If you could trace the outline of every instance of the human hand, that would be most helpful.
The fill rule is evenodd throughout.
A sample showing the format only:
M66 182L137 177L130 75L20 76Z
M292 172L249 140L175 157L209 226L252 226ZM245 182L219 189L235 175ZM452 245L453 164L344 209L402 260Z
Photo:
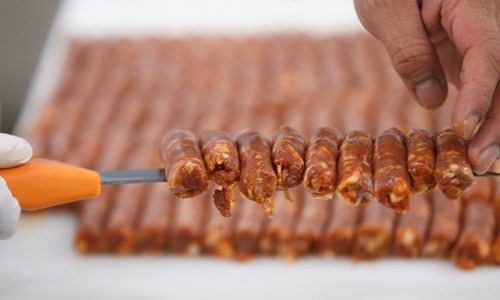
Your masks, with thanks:
M468 156L476 172L485 173L500 156L500 90L499 86L500 66L500 2L495 0L354 0L358 15L364 27L384 44L390 56L395 69L418 102L425 108L436 108L444 102L447 94L447 80L458 87L459 93L452 115L452 122L456 133L464 139L471 140L468 152Z
M3 133L0 133L0 168L9 168L24 164L31 159L32 153L32 149L28 142L21 138ZM0 240L10 238L13 234L19 218L20 212L20 208L17 200L12 195L4 179L0 177Z

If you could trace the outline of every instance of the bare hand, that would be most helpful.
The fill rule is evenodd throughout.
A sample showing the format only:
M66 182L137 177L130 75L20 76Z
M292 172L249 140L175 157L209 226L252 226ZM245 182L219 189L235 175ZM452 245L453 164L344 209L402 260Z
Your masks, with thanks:
M459 87L459 94L452 115L453 126L458 134L465 139L471 139L468 155L476 173L485 173L500 156L500 90L499 86L500 66L500 0L355 0L356 9L359 17L365 28L384 44L392 60L394 67L419 103L426 108L436 108L444 102L447 94L447 80Z

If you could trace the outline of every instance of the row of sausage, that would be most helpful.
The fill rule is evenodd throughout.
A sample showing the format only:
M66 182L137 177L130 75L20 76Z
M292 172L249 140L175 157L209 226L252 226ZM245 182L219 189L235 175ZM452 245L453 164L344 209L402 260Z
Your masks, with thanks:
M430 190L437 184L448 198L457 199L474 181L474 176L466 154L467 144L449 129L440 132L435 136L423 129L412 129L407 136L396 128L387 129L374 140L366 131L351 131L344 136L338 131L328 127L319 127L307 144L298 131L288 126L283 126L275 135L271 142L254 130L243 130L234 142L222 131L204 131L198 140L191 132L184 130L173 130L162 139L161 150L170 191L180 198L191 198L207 190L209 179L221 186L214 194L214 203L223 216L229 216L232 203L232 190L238 183L241 195L262 205L268 216L274 216L272 198L275 189L284 190L290 199L288 190L302 183L315 198L332 199L336 192L351 205L363 204L375 198L382 204L399 212L406 212L409 207L409 198L412 191L420 193Z

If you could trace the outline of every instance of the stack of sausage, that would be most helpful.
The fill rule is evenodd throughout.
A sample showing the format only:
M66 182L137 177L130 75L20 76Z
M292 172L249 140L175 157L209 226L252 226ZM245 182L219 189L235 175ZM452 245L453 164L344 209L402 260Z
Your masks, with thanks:
M303 255L352 256L356 259L379 258L389 254L407 257L451 257L458 267L470 269L482 263L500 263L500 194L497 181L479 179L463 195L459 195L471 181L470 169L463 160L448 160L447 151L459 148L462 156L466 145L443 128L450 125L449 114L456 93L452 90L444 107L431 113L421 109L408 95L379 44L365 35L314 37L303 35L277 35L248 38L211 38L84 40L71 40L58 85L25 131L37 155L95 169L111 169L161 167L163 163L156 150L161 141L170 183L116 186L105 189L99 197L74 205L79 224L74 245L80 253L149 253L200 254L247 259L259 254L296 258ZM427 132L440 132L435 141L438 156L435 164L426 154L434 154L434 137ZM183 128L160 141L161 136L175 128ZM435 177L443 191L431 190ZM193 199L178 199L169 189L177 195ZM275 216L266 219L266 212ZM416 193L408 195L411 187Z

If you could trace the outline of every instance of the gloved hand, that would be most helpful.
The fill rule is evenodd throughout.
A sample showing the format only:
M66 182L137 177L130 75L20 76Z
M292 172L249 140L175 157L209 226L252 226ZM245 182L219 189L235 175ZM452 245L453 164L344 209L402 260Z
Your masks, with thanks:
M32 158L32 149L29 143L22 138L6 134L0 132L0 168L9 168L24 164ZM20 208L17 200L12 195L4 179L0 177L0 240L10 238L14 233L20 214Z

